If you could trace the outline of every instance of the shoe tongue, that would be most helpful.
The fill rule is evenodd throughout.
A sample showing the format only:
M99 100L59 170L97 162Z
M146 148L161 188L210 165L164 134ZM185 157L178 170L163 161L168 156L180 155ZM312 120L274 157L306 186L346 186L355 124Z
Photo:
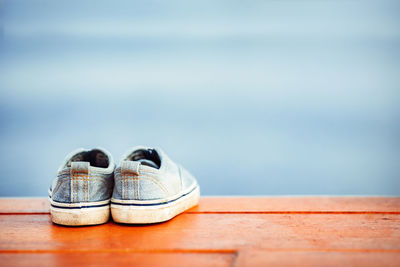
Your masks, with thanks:
M144 165L158 169L158 168L157 164L150 160L146 159L140 159L136 161L140 162L143 166Z

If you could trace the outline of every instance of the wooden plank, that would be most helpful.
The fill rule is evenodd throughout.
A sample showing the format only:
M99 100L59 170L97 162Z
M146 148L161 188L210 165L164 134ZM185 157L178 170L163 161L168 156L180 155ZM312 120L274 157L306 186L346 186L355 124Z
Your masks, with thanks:
M227 252L247 248L298 250L349 250L380 251L385 250L400 251L400 215L392 214L262 214L186 214L177 215L173 220L163 223L143 226L121 225L110 222L104 225L88 227L65 227L52 224L49 215L0 215L0 249L7 251L80 251L84 250L95 251L129 251L133 252L154 251L176 251Z
M261 198L227 197L223 198L209 197L202 197L200 205L166 223L147 225L120 225L111 222L105 225L88 227L65 227L52 224L48 212L49 206L46 198L22 199L0 199L0 265L9 266L55 265L60 266L82 265L111 266L117 265L152 266L262 266L274 265L285 266L336 266L341 265L364 266L395 266L400 260L400 198L358 197L275 197Z
M218 212L251 213L273 213L296 212L349 213L387 213L400 213L400 197L390 197L202 197L200 204L196 207L192 208L189 212Z
M202 197L198 206L188 211L190 213L285 213L303 213L301 212L316 213L389 213L400 214L400 198L392 197ZM49 204L47 198L2 198L0 201L0 214L19 213L49 213Z
M48 198L0 198L0 214L15 213L23 213L21 214L28 213L49 213L49 202Z
M33 253L0 253L0 266L25 266L29 267L33 266L64 266L68 267L73 266L105 266L109 267L116 266L116 267L125 266L145 267L152 266L156 267L161 266L165 267L170 266L200 266L198 267L208 266L223 267L232 266L235 258L235 253L131 253L117 252L111 253L106 252L102 253L41 253L37 254Z
M303 266L316 267L323 266L327 267L346 266L373 266L398 267L400 264L400 253L395 253L377 252L373 253L357 252L320 252L300 251L294 252L262 250L248 250L246 251L241 251L238 255L235 266L240 267L244 266L249 267L279 266L283 267L290 266Z

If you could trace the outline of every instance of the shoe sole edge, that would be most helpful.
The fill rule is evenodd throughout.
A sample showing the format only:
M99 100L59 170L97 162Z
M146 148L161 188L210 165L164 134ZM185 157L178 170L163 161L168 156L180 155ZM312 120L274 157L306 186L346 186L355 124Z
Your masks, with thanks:
M197 205L199 201L200 195L200 190L198 186L189 193L173 201L156 204L142 204L133 204L111 203L111 211L112 217L115 222L129 224L144 224L157 223L167 221L173 218L179 214Z
M110 215L110 205L108 204L94 205L90 206L90 203L80 203L79 207L76 203L71 204L59 203L63 206L56 205L55 202L51 202L50 208L51 220L56 224L70 226L75 226L94 225L103 224L109 221Z

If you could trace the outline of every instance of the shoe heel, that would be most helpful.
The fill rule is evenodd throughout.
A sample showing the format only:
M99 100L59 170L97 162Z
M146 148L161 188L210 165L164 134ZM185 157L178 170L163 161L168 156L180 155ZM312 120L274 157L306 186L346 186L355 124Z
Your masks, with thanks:
M102 224L108 222L110 215L110 208L109 201L105 204L93 204L87 207L88 203L75 203L71 204L61 203L63 205L57 205L52 202L50 209L51 217L52 221L57 224L71 226L93 225Z

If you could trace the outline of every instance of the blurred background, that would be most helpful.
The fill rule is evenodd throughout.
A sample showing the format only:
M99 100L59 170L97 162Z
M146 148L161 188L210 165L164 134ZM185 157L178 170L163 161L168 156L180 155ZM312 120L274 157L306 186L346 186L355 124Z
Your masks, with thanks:
M94 1L80 0L58 1L2 0L0 4L0 150L0 196L46 196L49 185L66 154L78 147L90 148L100 146L110 150L117 162L127 149L138 144L160 147L197 177L204 195L305 195L310 194L349 195L400 195L400 2L396 0L360 1L237 1L233 0L171 1Z

